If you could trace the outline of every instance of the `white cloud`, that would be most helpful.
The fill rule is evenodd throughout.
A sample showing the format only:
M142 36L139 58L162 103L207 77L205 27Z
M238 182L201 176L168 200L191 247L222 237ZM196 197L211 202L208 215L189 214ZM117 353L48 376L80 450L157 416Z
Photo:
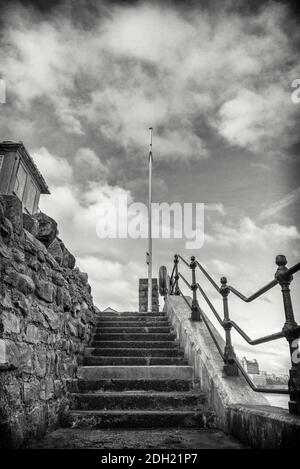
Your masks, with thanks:
M74 162L76 170L78 171L80 175L88 179L92 178L93 179L105 181L108 175L108 169L102 162L99 156L95 152L95 151L89 148L84 147L78 149L74 158Z
M50 186L59 186L70 183L73 177L73 170L68 161L56 155L51 154L47 148L42 147L34 151L31 154L37 166L41 172L45 177Z
M233 144L255 151L270 150L270 145L275 152L273 140L277 140L278 136L282 137L282 129L283 121L287 121L291 112L291 108L287 94L283 89L279 89L273 86L256 91L245 89L240 89L234 98L225 102L220 109L219 114L219 131L227 140Z
M279 200L270 205L269 207L262 211L261 215L260 213L260 218L263 219L269 218L282 213L283 210L298 202L299 202L300 196L300 187L299 187L294 190L290 192L285 196Z
M95 303L101 310L109 306L119 311L127 310L138 311L138 278L143 277L144 271L139 263L133 261L123 264L117 261L111 261L89 256L77 260L80 268L89 273L89 281L91 285Z
M14 104L18 110L28 110L38 99L51 106L65 130L79 136L86 132L88 127L97 127L104 136L127 151L141 154L147 143L147 128L154 125L157 157L170 158L177 157L186 161L207 157L209 153L202 131L201 120L211 124L231 144L239 145L254 151L260 151L266 148L275 150L283 144L282 137L287 130L288 121L295 111L285 90L287 80L295 75L296 63L292 40L283 27L283 18L288 22L287 9L282 5L270 3L251 16L225 11L224 15L217 15L213 9L205 11L198 7L183 12L168 5L142 3L135 5L109 7L105 14L95 14L94 26L86 31L68 18L57 15L43 21L21 9L6 17L5 35L7 44L0 52L0 59Z
M214 269L218 272L219 276L225 276L229 275L231 276L237 273L238 269L238 267L231 264L231 263L218 259L213 259L212 261L213 269Z
M300 238L300 234L295 226L287 226L276 223L266 224L260 226L248 217L242 218L237 226L230 226L222 224L215 224L212 229L212 234L208 233L205 233L205 244L213 244L222 247L234 246L240 248L248 247L252 245L260 248L264 248L272 244L283 245L290 241L298 241Z

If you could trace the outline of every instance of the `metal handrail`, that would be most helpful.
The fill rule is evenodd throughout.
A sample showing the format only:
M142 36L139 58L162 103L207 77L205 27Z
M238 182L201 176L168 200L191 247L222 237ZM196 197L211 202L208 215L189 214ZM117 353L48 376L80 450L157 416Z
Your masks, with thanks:
M229 290L245 302L249 303L251 302L274 287L274 286L278 284L278 280L275 279L260 289L249 297L246 297L236 289L231 286L228 286Z
M182 261L189 267L190 267L190 265L181 255L177 254L178 258Z
M178 275L185 283L188 287L190 289L192 289L190 284L189 283L181 273L178 273Z
M196 260L197 265L205 276L219 293L219 289L220 290L218 285L217 284L207 272L203 266L197 261Z
M234 329L240 334L249 345L257 345L282 338L284 338L284 334L281 330L280 332L261 337L262 338L254 339L254 340L250 338L249 337L235 322L231 320L231 324Z
M200 292L206 301L211 310L218 321L222 326L223 324L223 322L221 318L212 304L206 294L198 282L197 285L197 286Z
M170 294L177 294L182 296L192 311L192 320L203 321L219 352L224 362L224 370L227 375L234 376L241 372L252 389L257 392L280 394L290 394L289 411L300 415L300 369L298 341L300 337L300 327L295 321L289 287L293 279L293 275L300 270L300 262L289 268L285 267L287 263L285 256L279 254L276 258L276 263L278 267L273 280L248 297L244 295L235 288L227 284L227 277L222 277L220 287L202 265L192 255L190 264L180 255L176 253L170 282L172 286ZM233 327L249 345L257 345L284 338L288 341L292 364L288 389L275 389L256 386L237 358L231 340L231 331ZM282 331L255 339L251 339L238 324L230 319L228 301L228 297L231 292L246 303L250 303L277 285L281 286L285 316L285 323ZM197 266L207 279L223 298L223 304L224 320L220 316L200 284L196 280L196 268ZM226 343L224 353L221 348L210 325L208 318L200 307L197 300L197 291L199 291L220 325L224 328ZM187 280L178 270L179 260L192 270L192 283L190 284ZM177 283L181 278L193 293L192 302L187 301Z

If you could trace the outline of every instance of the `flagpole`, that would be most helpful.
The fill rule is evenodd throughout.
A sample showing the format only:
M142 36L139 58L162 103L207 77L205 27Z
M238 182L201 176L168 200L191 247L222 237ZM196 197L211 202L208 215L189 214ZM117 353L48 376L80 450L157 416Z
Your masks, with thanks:
M148 164L149 162L149 168L148 199L148 312L152 312L152 165L153 161L152 154L152 134L153 128L151 127L149 128L150 134L149 157Z

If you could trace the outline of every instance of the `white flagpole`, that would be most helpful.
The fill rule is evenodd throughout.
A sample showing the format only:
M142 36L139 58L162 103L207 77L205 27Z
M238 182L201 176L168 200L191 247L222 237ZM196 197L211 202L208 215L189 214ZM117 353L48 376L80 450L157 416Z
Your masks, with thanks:
M152 161L153 163L152 154L152 135L153 127L149 127L150 134L149 157L149 182L148 191L149 189L148 196L148 312L152 312Z

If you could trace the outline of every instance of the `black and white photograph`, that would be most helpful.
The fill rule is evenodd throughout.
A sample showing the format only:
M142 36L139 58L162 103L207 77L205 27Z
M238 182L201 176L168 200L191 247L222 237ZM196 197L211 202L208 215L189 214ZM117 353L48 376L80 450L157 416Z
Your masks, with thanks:
M204 451L298 449L300 439L300 2L285 0L0 0L0 448L35 459L37 455L65 454L102 465L118 464L124 467L158 464L199 465Z

